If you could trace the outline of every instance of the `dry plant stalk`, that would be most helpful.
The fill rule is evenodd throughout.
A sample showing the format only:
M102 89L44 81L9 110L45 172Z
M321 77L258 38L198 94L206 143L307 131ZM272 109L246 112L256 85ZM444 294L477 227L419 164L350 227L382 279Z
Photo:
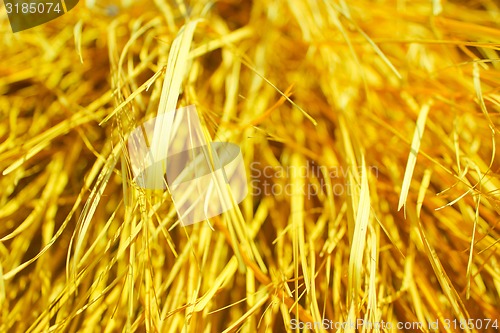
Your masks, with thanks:
M291 332L315 322L344 323L364 321L366 325L332 330L350 332L398 332L396 323L423 323L412 332L460 332L460 320L475 320L464 332L497 332L483 320L500 318L500 161L498 154L500 107L500 10L496 1L307 1L157 1L83 2L58 20L12 35L3 7L0 11L1 40L0 95L0 332ZM145 121L168 109L191 104L197 105L207 138L237 143L243 151L251 192L235 211L186 227L180 226L168 191L142 190L132 179L126 146L128 133ZM378 329L367 324L383 322L392 324ZM308 331L328 331L319 325Z

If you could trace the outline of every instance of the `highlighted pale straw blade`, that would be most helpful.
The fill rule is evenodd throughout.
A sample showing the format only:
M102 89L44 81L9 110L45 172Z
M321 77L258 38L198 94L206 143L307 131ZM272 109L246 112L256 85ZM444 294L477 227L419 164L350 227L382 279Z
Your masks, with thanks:
M187 225L206 220L229 210L242 201L247 194L246 174L243 159L239 148L236 144L217 142L207 143L204 137L200 121L195 107L191 106L168 112L148 121L143 125L135 129L130 135L128 144L134 179L140 187L153 190L164 189L168 185L175 206L182 224ZM155 132L158 128L162 131L160 144L155 154L149 142L154 138ZM172 124L169 128L164 124Z
M398 206L398 212L403 206L406 208L406 200L408 195L409 190L411 181L416 163L417 157L420 147L421 140L425 129L425 125L427 118L427 116L431 106L431 103L426 103L422 108L418 116L416 127L414 133L410 151L405 172L400 196ZM406 215L406 209L405 210Z

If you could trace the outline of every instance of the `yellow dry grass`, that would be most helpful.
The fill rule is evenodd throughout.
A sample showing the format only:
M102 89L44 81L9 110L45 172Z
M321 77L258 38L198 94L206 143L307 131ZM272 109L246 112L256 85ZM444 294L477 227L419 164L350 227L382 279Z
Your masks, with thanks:
M500 8L494 0L456 1L397 1L231 0L218 1L82 2L63 17L38 27L12 35L3 6L0 10L0 259L0 332L299 332L292 323L373 323L391 323L392 328L346 325L334 332L398 332L397 323L423 323L421 328L405 329L412 332L496 332L493 321L500 318L500 161L498 151L500 116ZM250 193L238 208L204 222L181 227L168 191L143 190L133 180L126 146L128 133L145 121L174 108L191 104L197 106L207 140L237 142L246 162ZM170 125L165 124L156 131L155 143ZM311 331L329 331L318 325ZM472 318L472 325L459 326Z

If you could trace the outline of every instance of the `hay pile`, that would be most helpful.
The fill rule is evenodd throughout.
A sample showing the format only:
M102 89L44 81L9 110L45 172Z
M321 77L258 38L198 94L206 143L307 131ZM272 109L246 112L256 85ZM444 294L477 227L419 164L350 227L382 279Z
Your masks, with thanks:
M352 333L357 327L339 324L366 321L357 331L398 331L397 323L424 323L423 328L406 329L413 332L460 332L460 320L474 319L473 325L463 331L496 332L484 319L499 319L500 302L500 161L498 154L500 107L500 10L496 1L263 1L177 2L158 0L151 2L84 2L54 22L12 35L4 8L0 12L0 171L0 332L237 332L285 332L320 321ZM195 103L207 135L214 140L238 143L245 161L250 193L235 211L186 227L181 226L168 192L141 189L132 179L126 146L129 131L157 115L161 99L177 107ZM325 331L328 327L316 325L314 331Z

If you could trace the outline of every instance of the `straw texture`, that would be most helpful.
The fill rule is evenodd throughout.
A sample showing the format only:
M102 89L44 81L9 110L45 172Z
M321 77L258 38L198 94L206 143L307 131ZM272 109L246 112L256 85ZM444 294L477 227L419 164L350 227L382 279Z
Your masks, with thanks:
M398 332L397 323L423 323L406 332L496 332L492 320L500 318L500 161L498 157L500 116L500 9L496 1L306 1L160 1L82 1L64 16L41 26L12 34L3 6L0 15L0 332L297 332L308 323L366 323L361 326L314 327L303 332ZM127 147L128 134L147 120L190 103L196 105L207 142L231 142L240 146L246 168L249 194L237 208L206 221L182 227L168 190L147 190L134 183ZM167 121L156 126L153 150L171 126ZM371 327L367 323L391 323L391 327ZM474 324L459 327L472 318Z

